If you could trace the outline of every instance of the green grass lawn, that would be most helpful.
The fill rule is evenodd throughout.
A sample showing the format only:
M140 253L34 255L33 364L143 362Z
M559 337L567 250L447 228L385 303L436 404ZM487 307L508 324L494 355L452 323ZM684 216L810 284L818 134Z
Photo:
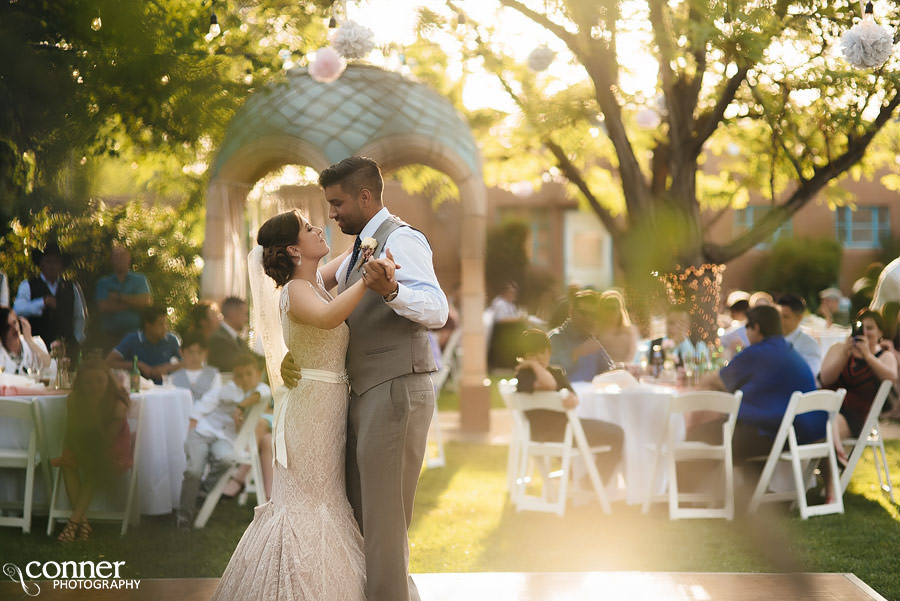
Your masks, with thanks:
M423 472L410 536L412 572L505 571L589 571L622 570L669 571L853 572L890 600L900 600L900 577L896 557L900 535L900 515L878 490L870 454L862 460L845 498L846 514L801 520L784 505L750 519L669 521L664 505L655 506L649 515L642 515L639 509L616 503L611 516L604 516L597 505L570 507L565 517L530 512L517 514L506 501L505 478L506 447L452 443L446 447L448 466ZM100 559L127 562L125 578L215 577L220 574L240 536L251 519L251 509L226 500L219 505L206 528L200 531L175 530L171 517L148 517L121 539L116 525L96 524L94 540L62 546L44 535L45 519L35 518L31 535L11 528L0 529L1 562ZM900 441L888 442L890 467L900 474Z

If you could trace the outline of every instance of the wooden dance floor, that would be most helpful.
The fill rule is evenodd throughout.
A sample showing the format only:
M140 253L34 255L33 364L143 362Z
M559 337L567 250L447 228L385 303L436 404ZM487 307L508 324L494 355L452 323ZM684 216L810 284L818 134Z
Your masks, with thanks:
M852 574L829 573L795 574L602 572L576 573L504 573L443 573L414 575L422 601L766 601L883 601L884 598ZM40 581L40 601L89 601L116 600L139 601L209 601L218 579L144 579L136 591L54 590L53 581ZM19 583L3 582L0 586L0 601L14 601L36 598L25 596Z

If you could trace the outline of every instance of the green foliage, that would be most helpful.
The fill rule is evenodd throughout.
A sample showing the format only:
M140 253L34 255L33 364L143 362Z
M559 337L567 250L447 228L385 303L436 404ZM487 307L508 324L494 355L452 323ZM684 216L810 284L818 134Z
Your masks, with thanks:
M755 289L769 291L776 295L784 293L796 294L806 299L808 307L815 309L819 303L818 292L835 284L838 280L843 249L839 242L832 239L792 238L784 237L775 242L760 267L755 271Z
M185 207L149 206L136 201L117 206L108 206L101 202L91 203L87 211L78 214L53 211L45 208L33 215L29 223L13 220L10 231L0 241L0 269L7 273L14 286L38 272L30 257L31 249L44 247L48 240L58 240L60 247L74 258L65 275L81 284L90 310L95 309L94 298L96 283L100 277L111 273L110 248L115 241L132 251L132 270L146 274L153 291L155 303L169 308L171 325L179 323L189 307L197 301L201 267L199 261L201 244L190 232L202 215ZM96 314L89 317L89 333L93 333L98 325Z

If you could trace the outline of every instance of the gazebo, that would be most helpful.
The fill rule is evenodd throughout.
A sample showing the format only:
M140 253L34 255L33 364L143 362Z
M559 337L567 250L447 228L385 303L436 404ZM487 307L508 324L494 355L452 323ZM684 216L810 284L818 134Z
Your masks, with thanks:
M304 165L318 171L350 155L367 155L379 162L385 172L410 164L421 164L440 170L451 178L458 187L463 208L462 238L460 242L462 337L461 419L464 430L485 431L489 424L489 391L484 385L486 370L486 345L482 323L484 304L484 264L486 197L478 149L467 125L448 101L429 88L395 73L371 66L350 65L338 80L323 84L312 79L305 68L289 71L286 81L253 94L231 122L211 169L206 208L206 232L203 253L205 264L200 291L205 298L220 298L230 295L247 296L245 208L248 194L259 178L284 165Z

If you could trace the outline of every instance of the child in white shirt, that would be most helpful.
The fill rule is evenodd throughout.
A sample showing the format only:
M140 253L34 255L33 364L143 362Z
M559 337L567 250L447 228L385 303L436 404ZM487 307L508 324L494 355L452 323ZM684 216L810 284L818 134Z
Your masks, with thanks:
M182 486L180 506L177 515L176 524L181 527L190 527L194 517L200 485L207 482L211 487L229 466L234 452L233 444L246 412L258 403L269 403L271 396L270 388L261 381L261 370L256 358L248 354L240 358L234 365L232 381L209 391L195 404L191 415L188 435L185 445L187 465ZM204 470L208 464L210 468L206 479L201 481Z

